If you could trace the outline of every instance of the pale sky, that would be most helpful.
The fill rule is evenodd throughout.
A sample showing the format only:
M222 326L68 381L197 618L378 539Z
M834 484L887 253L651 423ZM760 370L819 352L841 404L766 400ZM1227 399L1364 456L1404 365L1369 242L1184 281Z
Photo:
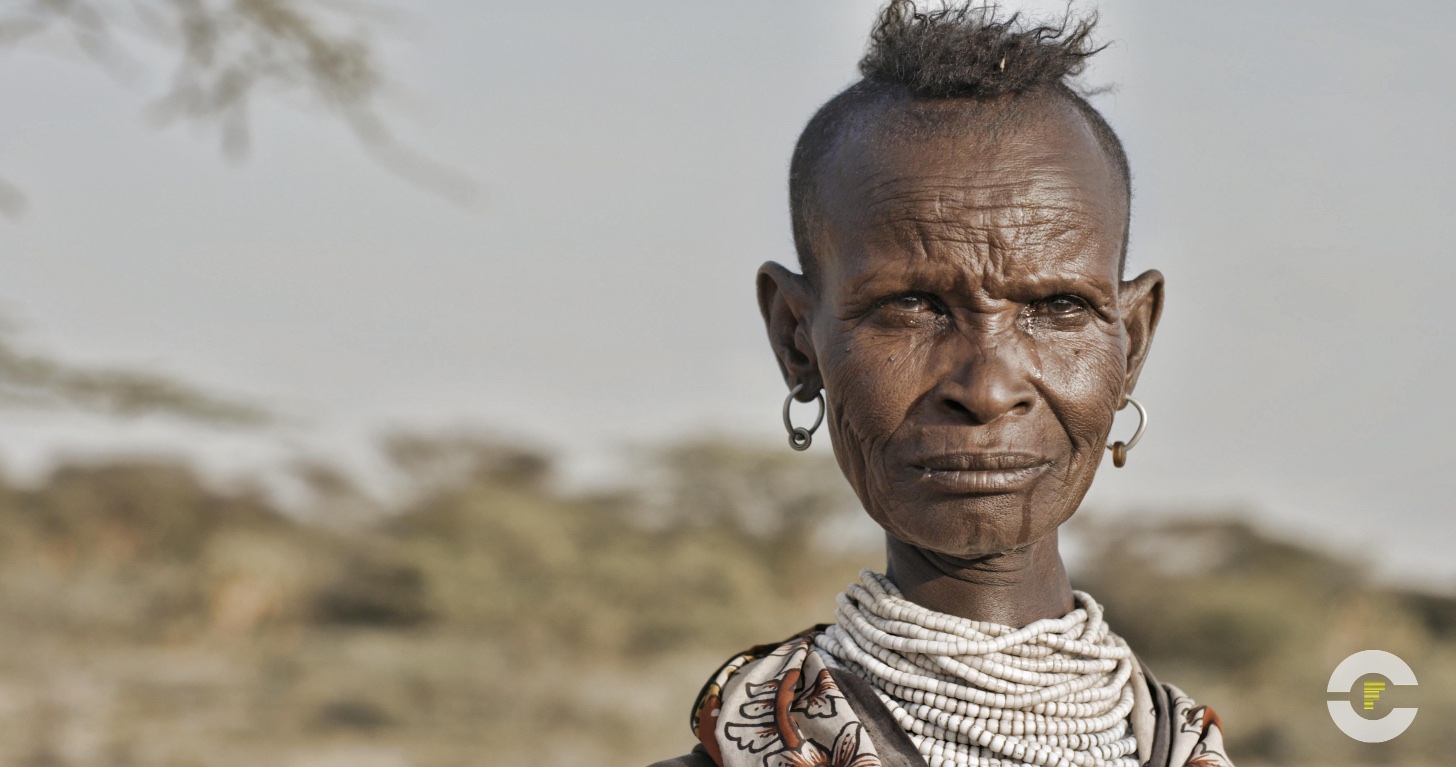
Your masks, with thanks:
M164 85L165 72L125 85L70 57L21 49L0 54L0 174L30 197L24 217L0 226L0 312L22 324L26 344L76 362L139 365L276 406L308 422L283 434L228 435L151 419L125 425L51 413L0 411L0 455L14 471L34 470L59 453L141 448L186 453L227 474L303 452L365 464L371 438L390 426L493 428L562 447L575 475L597 482L610 477L624 443L727 431L786 450L778 411L784 392L754 305L753 271L766 258L793 263L785 194L786 164L799 128L818 105L851 80L876 3L869 0L519 3L422 0L409 4L414 22L385 48L399 90L386 110L408 143L481 182L480 202L463 208L410 186L371 163L343 128L283 107L258 111L253 154L241 165L224 162L209 134L150 126L142 105ZM1118 89L1094 100L1126 142L1136 183L1130 270L1159 267L1169 280L1167 310L1137 394L1153 415L1148 433L1123 470L1105 463L1086 510L1133 508L1161 513L1240 504L1272 528L1363 552L1378 568L1441 588L1455 586L1456 460L1456 336L1448 309L1456 276L1456 5L1448 3L1262 2L1181 3L1109 0L1100 6L1108 49L1094 60L1084 82Z

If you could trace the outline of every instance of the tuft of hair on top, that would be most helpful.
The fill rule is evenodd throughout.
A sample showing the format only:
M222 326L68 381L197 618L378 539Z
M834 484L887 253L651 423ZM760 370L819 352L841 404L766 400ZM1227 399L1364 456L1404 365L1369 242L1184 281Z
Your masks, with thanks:
M1091 36L1098 19L1095 11L1075 21L1070 6L1061 21L1048 24L1029 23L1019 12L1002 18L999 6L973 0L922 0L936 5L921 11L912 0L891 0L880 13L859 68L863 77L821 106L801 132L790 162L789 192L794 241L803 273L814 284L818 274L817 239L823 220L816 197L822 165L858 115L908 96L913 101L953 100L990 101L1006 96L1018 99L1065 98L1082 113L1119 176L1130 212L1131 186L1128 160L1119 137L1087 99L1093 93L1074 86L1070 81L1082 72L1089 58L1107 46L1094 46ZM999 120L1016 120L1015 111L988 118L990 128ZM1124 237L1123 260L1128 242Z
M868 50L858 66L866 82L901 86L918 98L968 97L982 99L1062 86L1083 71L1087 59L1106 46L1094 47L1091 35L1098 19L1095 12L1073 22L1070 12L1054 25L1024 23L1020 12L1001 19L999 6L940 2L939 8L920 10L912 0L892 0L882 11L870 35Z

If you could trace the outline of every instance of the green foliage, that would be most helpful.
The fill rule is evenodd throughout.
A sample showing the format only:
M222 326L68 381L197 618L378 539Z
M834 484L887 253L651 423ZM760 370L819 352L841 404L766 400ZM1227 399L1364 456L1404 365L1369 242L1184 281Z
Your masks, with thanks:
M810 548L810 530L844 508L841 489L822 482L823 465L797 468L759 453L715 445L687 445L663 451L643 473L655 482L626 496L594 501L556 496L546 489L540 454L452 440L450 452L413 465L425 472L427 491L389 528L439 588L434 594L436 610L463 624L475 625L530 652L641 657L730 639L752 645L764 630L793 631L788 608L805 595L841 587L854 572L847 565L831 569L832 587L822 573L825 558ZM752 521L766 506L789 520L766 534ZM454 482L439 481L441 464L475 468L453 472ZM775 488L791 488L775 506L770 506Z

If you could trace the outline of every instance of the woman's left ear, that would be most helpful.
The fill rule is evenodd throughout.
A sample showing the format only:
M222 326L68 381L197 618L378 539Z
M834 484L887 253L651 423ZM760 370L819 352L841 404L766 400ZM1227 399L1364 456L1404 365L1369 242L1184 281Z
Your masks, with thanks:
M1133 392L1151 344L1154 333L1162 312L1164 292L1164 276L1156 270L1148 270L1132 280L1124 281L1120 287L1120 308L1127 339L1125 375L1123 390L1124 398Z

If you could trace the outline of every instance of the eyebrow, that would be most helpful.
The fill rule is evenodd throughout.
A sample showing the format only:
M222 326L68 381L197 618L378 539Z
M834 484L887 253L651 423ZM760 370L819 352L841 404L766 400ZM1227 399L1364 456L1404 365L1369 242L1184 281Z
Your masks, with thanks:
M1110 307L1116 302L1116 288L1101 278L1058 268L1049 264L1050 270L1039 268L1023 274L1011 281L993 278L992 285L1003 288L995 292L1020 300L1044 297L1063 293L1081 296L1100 307ZM881 267L869 269L847 281L842 292L845 296L860 296L865 293L889 292L898 289L922 289L933 292L943 291L949 286L958 286L963 283L965 272L955 266L921 262L912 267L902 270Z
M1076 278L1063 274L1038 274L1028 275L1028 281L1035 291L1044 295L1069 294L1085 295L1100 305L1111 306L1116 300L1115 289L1109 292L1108 287L1101 279L1088 279L1083 276Z

